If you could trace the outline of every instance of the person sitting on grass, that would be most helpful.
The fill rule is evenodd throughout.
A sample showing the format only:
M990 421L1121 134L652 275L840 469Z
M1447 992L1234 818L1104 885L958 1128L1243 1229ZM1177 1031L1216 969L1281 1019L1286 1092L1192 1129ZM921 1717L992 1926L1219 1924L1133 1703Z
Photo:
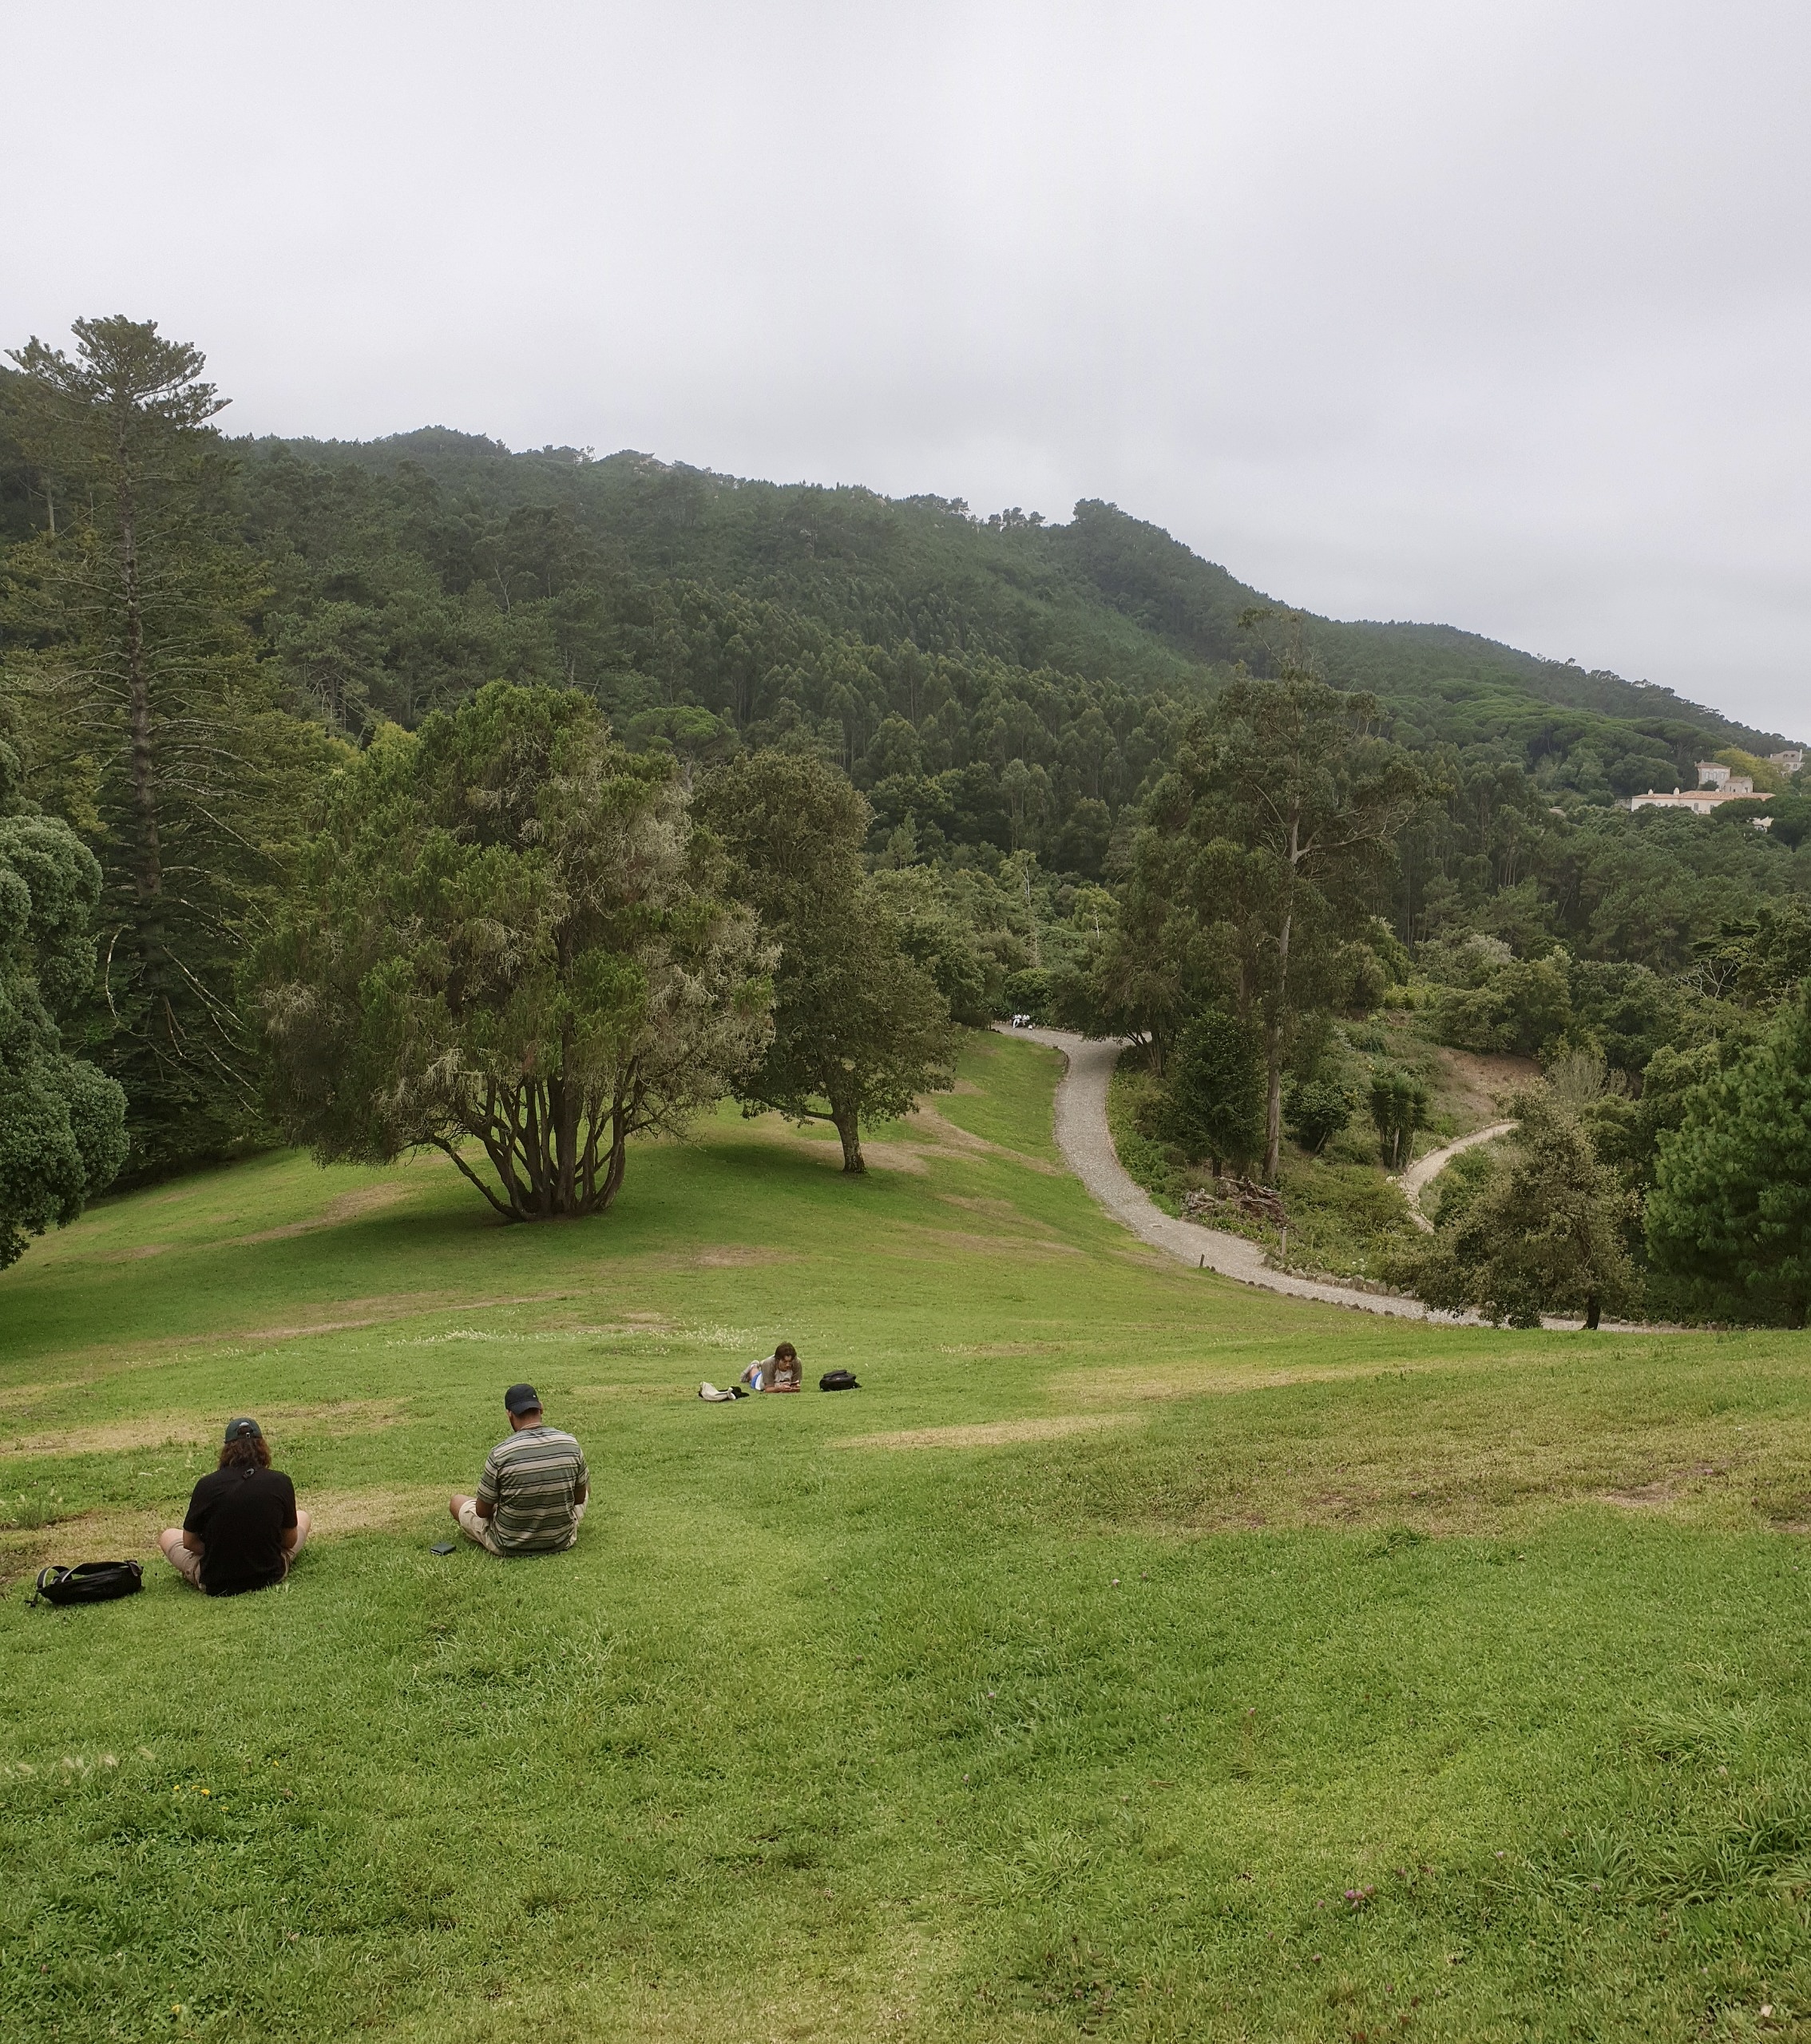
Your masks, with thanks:
M799 1392L802 1388L802 1369L795 1346L788 1341L782 1341L770 1357L751 1363L743 1373L743 1380L757 1392Z
M291 1480L271 1467L270 1449L256 1420L239 1416L228 1424L217 1468L195 1485L183 1527L164 1529L159 1543L167 1559L187 1583L211 1595L229 1595L260 1590L284 1581L311 1529L310 1514L298 1508Z
M528 1384L517 1384L506 1391L504 1401L512 1430L511 1437L494 1447L487 1458L476 1497L454 1494L449 1511L462 1531L486 1551L501 1556L565 1551L574 1545L588 1495L588 1473L582 1450L573 1436L545 1424L539 1394Z

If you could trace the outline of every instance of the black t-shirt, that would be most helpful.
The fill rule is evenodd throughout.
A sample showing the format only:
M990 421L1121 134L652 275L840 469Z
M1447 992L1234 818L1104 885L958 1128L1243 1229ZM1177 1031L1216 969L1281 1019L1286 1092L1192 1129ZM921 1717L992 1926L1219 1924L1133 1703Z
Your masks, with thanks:
M273 1469L236 1465L219 1468L201 1479L194 1489L184 1527L204 1543L200 1575L203 1588L210 1594L224 1595L262 1589L283 1579L286 1568L281 1535L298 1524L295 1492L289 1476Z

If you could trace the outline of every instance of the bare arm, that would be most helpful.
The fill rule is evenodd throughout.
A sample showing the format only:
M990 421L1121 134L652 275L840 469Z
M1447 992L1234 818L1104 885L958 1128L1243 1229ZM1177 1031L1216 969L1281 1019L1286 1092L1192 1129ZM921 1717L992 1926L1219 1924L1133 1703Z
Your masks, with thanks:
M182 1545L187 1551L199 1555L204 1552L204 1544L199 1537L185 1529L182 1535Z

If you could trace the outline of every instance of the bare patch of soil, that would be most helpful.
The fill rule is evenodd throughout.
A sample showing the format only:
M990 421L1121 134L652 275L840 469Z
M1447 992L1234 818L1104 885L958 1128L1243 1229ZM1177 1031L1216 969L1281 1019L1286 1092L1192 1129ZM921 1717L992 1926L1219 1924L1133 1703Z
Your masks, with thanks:
M117 1344L95 1345L57 1354L53 1359L70 1367L72 1382L94 1379L122 1370L160 1367L178 1354L199 1358L235 1345L297 1339L367 1327L391 1321L445 1311L474 1311L505 1306L545 1304L582 1296L569 1288L532 1294L471 1298L449 1292L389 1294L336 1301L321 1310L347 1316L256 1329L225 1329Z
M1676 1502L1698 1480L1722 1476L1726 1472L1714 1465L1698 1463L1689 1469L1642 1485L1596 1492L1597 1500L1629 1510L1661 1509Z
M335 1226L394 1205L415 1188L399 1180L386 1180L340 1194L311 1218L246 1234L224 1238L228 1246L248 1246L295 1237Z
M973 1155L997 1156L1042 1175L1056 1176L1065 1175L1062 1167L974 1135L943 1117L933 1105L921 1104L906 1118L908 1125L922 1132L941 1147Z
M174 1412L0 1441L0 1456L102 1453L215 1443L222 1422L216 1415ZM404 1410L382 1400L347 1400L313 1405L266 1408L257 1416L272 1440L297 1434L332 1437L399 1423L408 1416Z
M1084 1253L1074 1245L1060 1240L1016 1234L987 1235L954 1230L937 1229L898 1222L889 1232L886 1247L894 1254L933 1254L933 1246L945 1250L981 1254L1013 1253L1035 1255L1080 1255ZM922 1250L914 1250L913 1242L922 1244Z
M1132 1415L1080 1415L912 1429L844 1438L830 1444L837 1448L899 1450L946 1448L961 1448L1004 1446L1096 1432L1132 1423Z
M122 1511L111 1508L75 1515L34 1530L0 1532L0 1584L10 1583L53 1561L65 1564L75 1560L147 1557L146 1574L166 1567L159 1552L158 1535L170 1515L149 1510ZM451 1487L418 1485L346 1491L308 1491L299 1495L299 1503L312 1517L310 1547L318 1539L430 1526L438 1511L445 1531L452 1523L445 1510ZM306 1551L297 1567L307 1570Z
M1446 1083L1441 1088L1445 1104L1476 1126L1500 1119L1512 1096L1540 1078L1540 1067L1536 1059L1509 1054L1477 1053L1441 1046L1436 1051Z

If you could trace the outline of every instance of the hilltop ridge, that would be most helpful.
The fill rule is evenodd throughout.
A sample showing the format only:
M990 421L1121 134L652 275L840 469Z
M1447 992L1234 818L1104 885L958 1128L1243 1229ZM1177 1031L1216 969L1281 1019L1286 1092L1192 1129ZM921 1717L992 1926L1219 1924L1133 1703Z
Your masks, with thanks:
M934 652L952 620L962 649L1138 687L1211 687L1239 661L1262 673L1269 656L1239 620L1256 608L1299 615L1304 642L1330 683L1373 691L1392 707L1409 743L1471 743L1507 733L1538 747L1580 735L1543 727L1543 711L1571 712L1627 726L1675 758L1698 743L1765 750L1785 741L1664 687L1528 652L1449 624L1323 618L1246 583L1159 527L1100 499L1080 500L1066 524L1012 510L980 518L959 498L889 498L858 485L783 484L730 476L628 449L600 458L572 446L515 452L491 438L434 426L367 442L265 438L238 443L252 461L283 459L392 477L407 471L507 514L562 510L640 575L687 575L726 590L788 602L882 645L905 636Z

